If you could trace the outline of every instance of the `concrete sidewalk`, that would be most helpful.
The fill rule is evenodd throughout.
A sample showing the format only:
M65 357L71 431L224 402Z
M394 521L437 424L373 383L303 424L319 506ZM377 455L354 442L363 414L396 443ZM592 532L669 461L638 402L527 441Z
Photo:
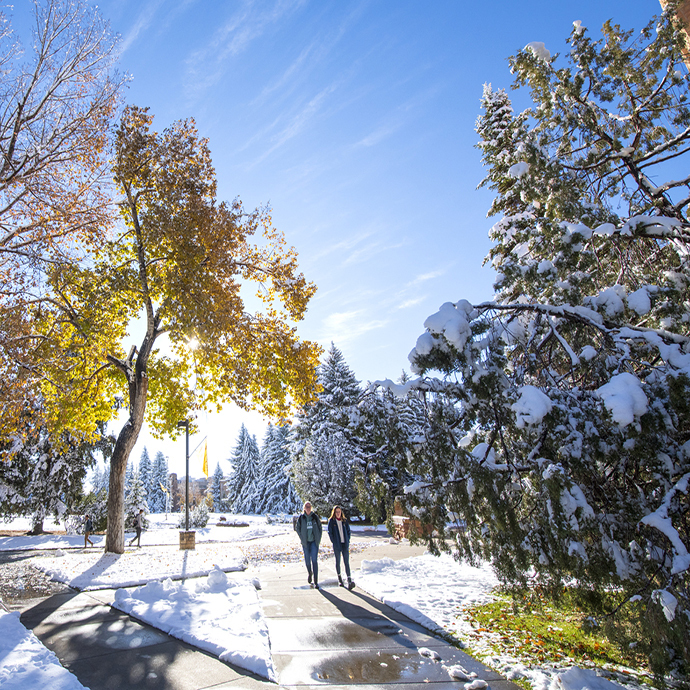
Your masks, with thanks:
M303 563L254 569L263 585L261 594L270 635L273 659L279 678L278 686L177 640L110 607L115 590L78 593L69 589L45 599L24 602L21 619L84 685L92 690L137 689L175 690L287 688L340 687L407 689L429 687L439 690L463 688L464 683L452 680L444 667L458 663L488 682L492 690L519 690L512 684L417 624L357 588L351 591L338 587L332 559L320 563L320 591L309 588ZM372 547L351 556L354 578L362 560L386 557L399 559L422 553L424 548L389 544ZM439 654L440 662L419 654L422 647Z

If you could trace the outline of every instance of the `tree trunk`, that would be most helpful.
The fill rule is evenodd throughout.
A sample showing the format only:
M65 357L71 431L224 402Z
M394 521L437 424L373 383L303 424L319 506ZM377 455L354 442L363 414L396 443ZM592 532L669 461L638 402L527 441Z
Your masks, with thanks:
M107 510L107 531L105 551L118 554L124 553L125 542L124 531L125 516L124 511L125 475L129 456L138 438L143 422L147 396L147 378L145 373L139 371L139 362L137 362L137 371L136 380L130 384L130 416L119 435L110 461L110 479Z
M34 521L31 530L27 534L31 536L35 536L40 535L44 533L43 524L43 519L41 518Z

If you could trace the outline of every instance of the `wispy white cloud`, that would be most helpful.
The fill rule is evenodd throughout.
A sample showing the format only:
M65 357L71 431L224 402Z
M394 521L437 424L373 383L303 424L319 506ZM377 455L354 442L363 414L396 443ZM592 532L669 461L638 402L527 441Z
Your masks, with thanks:
M397 122L385 124L381 126L359 141L354 144L355 148L363 147L367 148L368 147L374 146L400 130L404 124L402 120L398 120Z
M376 256L402 247L406 245L407 241L400 241L392 243L385 243L380 241L376 241L359 248L354 251L343 261L343 265L348 265L369 260Z
M262 103L270 101L271 107L279 109L279 115L269 124L263 127L245 142L240 150L245 150L258 143L267 147L253 161L250 167L257 165L294 138L314 127L316 121L350 105L353 97L343 98L344 86L356 75L362 64L361 58L350 62L344 67L340 65L327 67L330 55L355 24L359 21L369 5L368 0L350 5L346 14L335 27L324 35L315 37L279 75L265 86L261 92L250 104L258 108ZM323 86L320 82L319 74L338 75ZM303 91L299 96L294 94L299 88ZM340 99L333 96L339 93ZM281 102L287 105L278 106Z
M161 34L171 25L176 17L198 2L198 0L179 0L175 3L171 0L149 0L143 7L134 23L123 37L120 46L120 54L124 53L143 36L148 36L152 33ZM157 12L165 3L165 14Z
M421 303L426 299L426 295L425 295L414 298L408 299L395 307L400 310L409 308Z
M333 51L349 30L361 17L367 6L368 2L363 2L353 6L343 19L334 29L323 36L316 37L311 43L303 48L298 55L277 78L265 86L261 92L251 104L255 105L264 101L278 92L286 90L290 92L300 83L307 79L309 74L320 67L327 61L329 54Z
M442 276L447 272L446 268L436 270L421 274L415 277L409 284L409 286L414 286Z
M323 108L329 96L335 92L342 80L337 80L323 88L304 105L299 111L295 113L285 125L278 131L268 138L271 144L262 154L253 160L251 167L256 165L263 161L275 151L283 145L306 129L308 126ZM276 126L280 121L275 121Z
M230 61L235 56L247 50L252 43L280 21L288 14L298 11L308 0L281 0L268 9L253 0L245 0L240 4L231 4L235 11L224 24L219 27L202 48L193 52L187 59L187 95L190 100L196 100L221 80L229 68Z
M142 33L147 31L153 23L154 18L157 11L162 4L164 0L150 0L142 9L134 24L123 38L120 47L121 54L127 51L136 41Z
M311 260L317 260L336 252L340 253L352 249L362 242L368 239L373 234L370 230L366 232L360 232L349 237L346 237L337 242L330 243L319 251L311 254Z
M295 60L286 68L280 76L271 83L264 87L260 94L253 100L252 105L256 105L264 101L270 96L288 86L293 88L300 79L305 70L310 68L314 63L318 61L318 56L314 55L317 43L313 42L302 50Z
M373 330L383 328L388 325L389 320L376 319L372 319L368 317L365 310L353 310L355 311L337 312L330 315L324 320L323 327L323 336L320 338L321 344L333 342L337 344L349 342Z
M425 105L437 95L441 89L440 85L433 85L415 94L399 105L388 115L386 119L371 132L354 144L352 148L368 148L376 145L405 128L421 107Z

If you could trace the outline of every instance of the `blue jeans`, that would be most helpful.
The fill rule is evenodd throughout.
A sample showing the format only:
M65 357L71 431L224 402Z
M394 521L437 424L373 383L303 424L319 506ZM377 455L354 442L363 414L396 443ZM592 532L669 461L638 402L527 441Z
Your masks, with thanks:
M340 562L341 553L345 569L345 571L348 578L351 577L349 561L349 547L340 544L334 543L333 547L335 558L336 568L336 572L339 577L341 573Z
M307 546L303 548L306 567L309 575L313 574L315 583L318 583L318 546L316 541L307 542Z

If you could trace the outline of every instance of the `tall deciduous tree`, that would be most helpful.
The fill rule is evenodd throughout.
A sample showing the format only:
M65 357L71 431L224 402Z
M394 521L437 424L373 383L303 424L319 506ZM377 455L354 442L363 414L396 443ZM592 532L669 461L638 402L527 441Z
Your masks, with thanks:
M497 193L491 210L502 216L491 231L494 246L489 257L498 273L495 300L479 304L448 302L429 318L410 356L415 372L426 376L414 385L427 396L427 419L422 439L411 445L408 469L423 480L410 484L403 499L421 520L439 530L431 545L443 549L453 540L462 556L489 559L504 580L524 583L533 572L545 588L557 593L568 580L612 603L600 623L612 629L621 610L630 611L641 627L633 636L659 676L671 671L685 678L690 667L690 525L688 521L690 488L690 224L687 217L690 193L686 156L690 150L689 78L682 63L684 38L668 12L636 34L607 22L601 39L593 40L579 22L570 35L563 65L539 43L531 44L510 61L517 85L530 88L535 107L515 118L506 94L486 87L478 130L488 175L485 183ZM448 531L455 520L464 522L464 530ZM630 643L622 626L619 639Z
M122 223L118 236L103 245L90 264L70 268L59 265L50 277L56 295L54 310L45 316L45 332L71 354L62 367L53 366L43 393L57 419L88 428L113 414L112 400L123 393L128 417L117 438L111 462L107 551L121 553L124 548L123 500L125 467L147 413L150 425L157 433L177 433L178 421L189 417L199 408L231 402L278 416L289 414L291 402L302 403L312 395L319 347L299 340L290 321L300 320L315 289L298 271L296 253L273 226L267 209L246 213L240 203L217 203L215 174L206 140L200 139L192 120L177 122L160 134L151 130L152 118L144 108L128 107L115 133L113 168ZM243 285L256 287L266 313L247 311L241 292ZM131 319L143 319L142 338L126 352L121 346ZM164 336L165 349L157 349ZM255 244L251 236L261 233Z
M44 348L39 356L37 349L45 340L42 328L34 323L53 296L44 275L48 267L78 259L101 239L110 227L113 215L108 186L107 146L109 128L124 80L113 71L116 41L98 11L84 0L34 0L32 37L16 36L10 21L0 14L0 67L3 76L0 85L0 406L4 434L11 435L21 420L26 398L36 398L35 380L41 377L35 358L48 356ZM29 12L23 6L16 11Z

